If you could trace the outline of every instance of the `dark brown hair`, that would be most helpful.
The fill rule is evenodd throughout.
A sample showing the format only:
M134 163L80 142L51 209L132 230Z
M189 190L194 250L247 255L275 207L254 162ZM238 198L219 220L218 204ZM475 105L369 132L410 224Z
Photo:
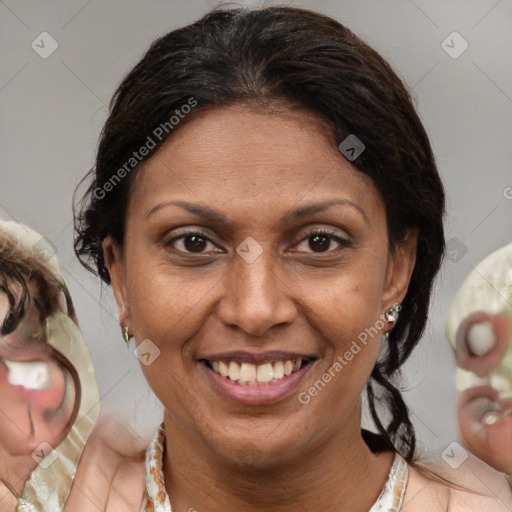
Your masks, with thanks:
M405 86L389 65L379 54L337 21L315 12L291 7L271 7L257 10L240 9L214 10L195 23L173 31L154 41L140 62L125 77L112 98L109 116L102 131L95 165L87 176L91 181L75 216L75 251L84 266L97 274L106 284L111 282L103 257L101 243L109 234L118 245L123 243L126 207L137 166L125 167L136 150L147 145L148 137L193 97L198 107L180 123L191 121L196 112L237 103L266 106L273 103L293 105L311 111L330 126L337 145L352 133L365 144L365 150L352 163L359 171L371 177L385 204L391 251L398 247L410 229L418 232L417 260L397 324L391 332L385 355L374 367L367 389L370 412L385 448L400 452L409 462L415 458L415 433L396 381L402 366L421 337L426 323L432 285L439 268L444 250L443 218L445 205L444 193L429 140ZM391 415L387 422L382 419L376 405L379 399ZM145 160L173 133L170 129L154 146ZM124 165L123 179L111 181Z
M9 304L8 311L0 326L0 338L14 332L24 318L31 302L33 302L40 314L40 320L42 324L56 309L57 297L65 285L59 282L46 263L37 253L29 250L18 242L16 238L6 230L0 237L0 292L6 294ZM37 297L32 297L27 284L28 280L33 280L37 287ZM70 313L74 315L74 310Z

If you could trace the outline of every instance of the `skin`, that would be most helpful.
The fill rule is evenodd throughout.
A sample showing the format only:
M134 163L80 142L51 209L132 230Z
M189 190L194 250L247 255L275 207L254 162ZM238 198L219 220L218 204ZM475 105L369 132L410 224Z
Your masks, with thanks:
M98 422L85 446L64 512L98 512L99 510L109 512L139 512L144 494L145 467L144 458L147 443L142 440L132 431L110 415Z
M296 396L321 378L364 329L375 325L387 309L404 298L415 261L416 239L413 233L392 255L389 249L384 202L370 179L345 160L317 118L305 111L257 112L239 105L204 112L180 127L137 173L126 216L126 237L122 249L107 237L103 246L122 325L126 325L138 344L148 338L161 352L149 366L141 365L149 384L163 404L166 435L165 480L173 510L255 510L270 506L285 512L302 505L303 509L368 510L380 493L392 463L393 453L372 454L360 435L361 394L378 356L380 333L307 405L300 404ZM258 352L281 350L315 355L316 359L296 393L268 406L242 406L220 395L205 376L199 360L206 355L231 350ZM280 225L284 215L297 208L334 198L350 202ZM169 204L148 213L158 205L175 199L215 210L226 217L227 224L216 223ZM324 226L348 242L341 245L334 240L317 253L310 245L312 232ZM240 243L251 235L264 252L250 265L235 252ZM204 253L191 252L188 238L167 242L183 234L184 227L205 232Z
M466 448L495 469L510 475L512 471L512 418L511 414L512 404L510 398L500 397L498 390L489 385L482 385L466 389L460 396L457 413L458 417L459 436L462 443ZM457 362L459 367L473 372L480 377L486 377L492 371L504 366L503 358L509 346L512 330L512 320L506 313L492 314L479 311L470 314L461 324L458 330L457 341ZM486 354L479 356L470 352L465 336L469 326L479 322L486 323L492 327L496 340L496 345ZM490 414L495 414L496 418L500 420L490 425L485 425L483 419Z

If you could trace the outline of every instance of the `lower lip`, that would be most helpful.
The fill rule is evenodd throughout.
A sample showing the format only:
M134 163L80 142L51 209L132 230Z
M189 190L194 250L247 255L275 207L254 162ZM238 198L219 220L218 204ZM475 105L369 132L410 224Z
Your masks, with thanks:
M229 379L218 374L208 367L205 363L201 362L200 367L215 389L226 398L235 402L246 405L267 405L276 403L284 399L294 393L300 385L306 374L313 363L309 363L296 372L284 377L277 382L268 384L250 386L237 384Z
M502 423L502 420L495 424L488 424L483 420L488 413L496 413L500 415L505 415L504 421L509 418L512 411L512 405L509 399L499 399L499 394L495 389L487 385L470 388L462 392L459 401L459 415L463 412L467 417L471 419L476 430L480 432L482 425L486 428L491 428L495 425ZM480 403L483 399L484 403Z

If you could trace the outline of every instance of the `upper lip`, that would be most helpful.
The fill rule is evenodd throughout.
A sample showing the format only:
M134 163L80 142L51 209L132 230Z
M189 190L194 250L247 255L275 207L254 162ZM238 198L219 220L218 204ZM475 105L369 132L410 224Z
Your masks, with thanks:
M258 353L253 353L246 351L231 351L229 352L225 352L206 355L199 358L199 360L214 361L235 361L241 363L247 363L257 365L271 362L284 361L296 359L304 359L313 360L318 358L311 354L300 353L296 352L278 351L270 351Z

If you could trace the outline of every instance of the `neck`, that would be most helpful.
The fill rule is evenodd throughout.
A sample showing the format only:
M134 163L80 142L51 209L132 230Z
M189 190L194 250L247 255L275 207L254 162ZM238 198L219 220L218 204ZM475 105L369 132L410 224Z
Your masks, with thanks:
M5 450L0 448L1 455L0 458L0 510L4 511L14 511L17 504L17 496L21 495L25 486L26 481L30 476L31 471L35 465L34 461L30 456L13 456L5 452Z
M248 512L271 508L280 512L296 512L298 503L305 510L367 511L377 499L387 478L395 454L389 451L378 454L372 452L362 439L359 416L353 421L321 444L314 444L309 451L278 465L266 464L237 465L227 462L212 451L199 449L200 443L175 426L167 416L165 420L166 442L164 466L164 478L173 510L201 510L211 512L240 509Z

